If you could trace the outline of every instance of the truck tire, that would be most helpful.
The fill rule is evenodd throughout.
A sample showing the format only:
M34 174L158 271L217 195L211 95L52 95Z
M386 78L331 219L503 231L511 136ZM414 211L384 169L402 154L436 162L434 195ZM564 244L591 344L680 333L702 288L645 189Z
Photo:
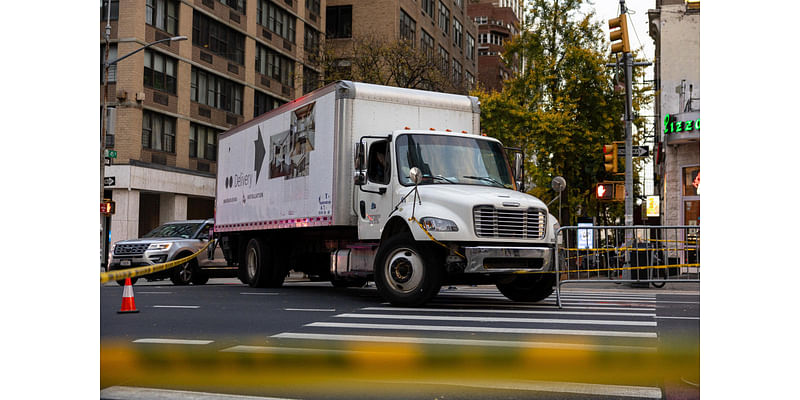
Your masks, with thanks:
M246 269L248 282L251 287L258 288L274 288L282 286L285 276L280 267L275 263L275 259L269 247L261 239L253 238L249 240L245 250L244 263Z
M394 305L412 307L421 305L427 302L436 295L441 287L443 260L441 254L430 247L415 241L409 236L404 234L394 236L382 243L376 256L374 267L375 283L378 291L382 298Z
M511 300L521 302L538 302L550 296L554 292L555 279L555 275L546 273L544 274L533 274L519 275L515 276L513 280L508 283L496 283L497 287L502 294Z
M196 264L196 260L191 260L187 262L174 268L170 275L170 279L174 285L180 286L187 285L192 282L192 280L197 271ZM177 259L183 258L189 256L186 254L182 254L177 257Z

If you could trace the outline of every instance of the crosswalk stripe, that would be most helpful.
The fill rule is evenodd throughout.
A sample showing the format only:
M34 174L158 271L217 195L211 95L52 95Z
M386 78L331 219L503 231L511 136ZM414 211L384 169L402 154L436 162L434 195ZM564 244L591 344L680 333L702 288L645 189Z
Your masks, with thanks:
M176 344L199 345L205 345L215 342L212 340L199 340L179 339L157 338L143 338L134 340L133 343L138 343L161 344Z
M461 332L500 333L523 334L560 335L583 336L599 336L616 337L639 338L657 338L657 334L653 332L598 331L596 330L572 330L550 329L510 328L481 327L467 326L448 326L414 325L378 324L350 323L322 322L315 322L304 325L307 327L334 328L372 329L379 330L404 330L427 331Z
M517 314L535 314L558 315L586 315L609 316L653 317L655 317L656 313L637 313L615 312L589 312L545 310L515 310L493 309L475 309L447 308L405 308L401 309L389 307L368 307L361 309L367 311L402 311L425 312L482 313Z
M482 322L506 322L535 323L569 324L592 325L613 325L636 326L643 326L654 327L658 325L655 321L622 321L600 320L559 319L508 318L506 317L470 317L448 316L410 315L370 314L343 313L335 316L339 318L388 319L409 320L455 321Z
M659 399L663 398L661 388L655 387L633 386L570 382L538 381L519 380L515 381L483 381L469 380L433 381L416 380L403 382L411 384L451 385L487 389L519 390L558 393L567 393L600 396L606 396L616 398L625 397Z
M647 346L632 346L600 345L569 343L556 343L525 341L491 340L459 339L432 338L386 336L352 335L296 333L287 332L273 335L270 338L285 339L293 339L339 341L370 342L393 343L426 344L471 346L527 348L545 349L618 352L631 352L650 353L655 352L656 348Z
M507 304L499 305L496 303L447 303L431 302L430 305L456 307L460 306L465 307L471 307L480 306L493 307L493 311L497 307L503 307L503 309L529 309L558 310L554 303L550 304L534 304L530 305L514 304ZM613 310L638 311L655 311L655 308L625 307L617 307L606 305L605 307L599 306L575 306L563 307L564 310L604 310L608 311Z

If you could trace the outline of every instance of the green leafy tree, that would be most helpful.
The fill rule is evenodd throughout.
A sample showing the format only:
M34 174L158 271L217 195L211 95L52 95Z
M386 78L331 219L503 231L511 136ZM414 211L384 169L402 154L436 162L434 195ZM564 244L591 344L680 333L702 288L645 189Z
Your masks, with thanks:
M547 202L557 195L549 186L555 176L563 176L567 182L567 188L562 195L561 225L575 224L574 215L597 215L598 205L593 195L594 184L602 180L624 180L604 171L601 145L624 140L624 92L614 92L614 86L617 80L614 68L607 68L609 47L598 22L594 21L594 13L580 14L581 0L534 0L522 32L505 45L504 60L522 59L524 63L521 73L505 81L503 91L491 93L479 89L472 93L481 99L481 122L484 133L499 138L505 145L522 148L526 155L527 187L529 192ZM648 100L641 89L634 97L634 111ZM621 215L623 208L619 203L612 203L609 210L613 216Z

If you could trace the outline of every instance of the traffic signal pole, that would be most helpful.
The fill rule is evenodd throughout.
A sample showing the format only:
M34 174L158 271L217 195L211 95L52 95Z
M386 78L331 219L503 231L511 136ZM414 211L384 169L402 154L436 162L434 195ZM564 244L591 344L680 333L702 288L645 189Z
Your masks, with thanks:
M625 226L633 226L633 165L632 160L633 156L632 145L632 125L633 121L632 104L632 85L633 63L632 57L630 53L624 53L625 66L626 96L625 119ZM620 1L624 8L624 0Z

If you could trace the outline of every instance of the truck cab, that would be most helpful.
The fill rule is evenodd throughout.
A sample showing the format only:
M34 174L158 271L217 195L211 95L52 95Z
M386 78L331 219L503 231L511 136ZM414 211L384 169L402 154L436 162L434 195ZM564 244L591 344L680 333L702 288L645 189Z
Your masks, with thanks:
M494 138L458 132L405 129L382 137L378 135L362 137L356 147L354 162L356 166L354 208L358 216L359 240L376 240L380 244L373 260L375 282L383 296L398 304L417 303L416 298L428 299L427 293L436 292L440 283L494 283L510 299L522 301L537 301L551 295L553 286L552 264L557 220L549 214L546 205L535 197L519 192L504 147Z

